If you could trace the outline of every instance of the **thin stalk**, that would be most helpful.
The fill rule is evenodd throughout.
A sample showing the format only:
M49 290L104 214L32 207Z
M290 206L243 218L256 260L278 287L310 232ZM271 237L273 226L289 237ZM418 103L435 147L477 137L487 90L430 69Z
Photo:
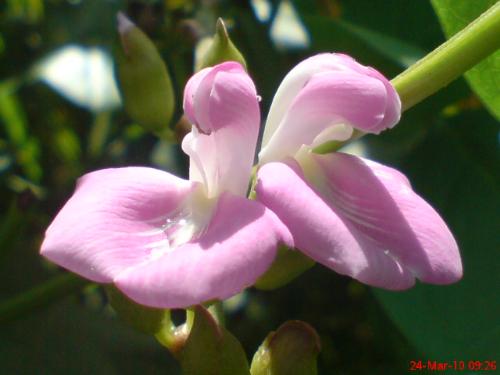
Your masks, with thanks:
M400 96L403 111L412 107L449 84L482 60L500 48L500 2L498 2L457 34L393 79L391 82ZM320 154L330 153L336 151L346 144L351 142L365 135L365 133L356 130L348 141L343 142L337 141L330 141L316 147L313 152Z
M396 77L391 81L401 98L403 110L407 110L447 85L485 58L500 48L500 1L488 10L457 34Z
M0 324L2 324L23 317L23 316L63 298L90 284L88 280L83 279L71 273L66 273L55 277L28 291L14 297L0 304Z

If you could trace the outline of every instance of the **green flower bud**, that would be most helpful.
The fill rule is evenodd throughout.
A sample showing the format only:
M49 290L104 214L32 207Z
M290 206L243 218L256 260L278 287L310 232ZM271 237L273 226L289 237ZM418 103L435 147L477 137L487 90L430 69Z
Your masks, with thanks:
M175 98L171 80L166 67L159 53L151 40L123 14L118 13L118 27L123 49L118 55L118 74L126 111L132 119L148 130L162 136L170 133L169 125L175 109Z
M211 43L202 56L195 62L195 70L198 71L204 68L216 65L226 61L234 61L239 62L242 66L246 68L246 63L243 56L235 46L229 37L228 33L223 20L219 18L216 25L216 32Z
M311 268L315 263L312 259L304 255L300 252L296 250L290 249L282 245L278 250L278 253L272 265L257 281L254 286L259 289L264 290L272 290L278 288L287 284L307 270Z
M321 348L319 337L314 328L305 322L297 321L289 321L281 325L276 332L271 332L267 337L254 356L251 367L251 375L317 375L317 367L316 360Z
M194 309L194 321L188 338L180 354L180 362L184 375L250 375L247 361L244 350L238 340L223 327L219 325L210 313L203 306L196 306Z

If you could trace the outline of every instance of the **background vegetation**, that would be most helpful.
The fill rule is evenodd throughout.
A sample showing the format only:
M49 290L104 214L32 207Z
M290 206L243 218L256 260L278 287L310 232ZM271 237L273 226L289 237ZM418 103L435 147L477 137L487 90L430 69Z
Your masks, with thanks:
M117 46L115 13L123 9L153 38L166 61L178 94L178 121L181 111L182 88L193 71L193 49L201 37L212 35L217 17L224 17L234 42L243 53L262 99L262 113L266 113L274 92L286 72L301 59L321 51L343 51L393 77L445 40L435 9L449 34L458 30L496 1L352 0L318 0L270 1L261 15L248 1L200 0L130 1L120 0L6 0L0 4L0 370L4 374L178 374L178 364L151 338L134 331L115 318L100 288L64 277L64 272L37 255L47 225L71 194L77 177L97 168L130 165L153 166L186 176L186 161L178 146L161 141L132 122L118 105L106 59ZM448 287L420 285L410 291L395 293L372 289L317 265L284 288L271 292L249 290L228 305L228 327L242 342L250 357L267 334L288 319L302 319L313 325L320 334L323 348L319 360L320 374L404 374L410 360L499 360L500 324L498 237L499 182L499 124L494 116L500 114L498 70L500 59L498 52L468 77L482 102L462 78L406 113L398 127L377 137L365 137L359 146L369 157L401 169L411 180L414 188L441 212L460 244L466 274L460 283ZM11 302L19 294L47 284L58 285L56 293ZM54 58L59 51L73 51L70 59L55 67Z

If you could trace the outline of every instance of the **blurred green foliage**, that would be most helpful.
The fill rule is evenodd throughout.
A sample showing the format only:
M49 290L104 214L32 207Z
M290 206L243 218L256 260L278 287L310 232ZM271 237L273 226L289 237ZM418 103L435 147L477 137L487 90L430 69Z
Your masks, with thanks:
M486 106L497 119L500 119L500 80L498 72L500 68L500 51L497 51L471 69L465 76L475 91L483 101ZM433 7L440 19L442 25L447 36L451 37L466 26L475 19L480 16L483 12L497 3L495 0L477 0L473 2L469 1L432 0ZM498 40L498 36L495 36Z
M291 0L311 42L302 48L278 48L269 35L280 1L272 0L268 21L260 21L248 1L127 0L10 0L0 3L0 285L1 303L62 273L39 257L38 250L47 225L72 192L77 177L86 172L104 167L131 165L148 165L186 176L186 159L176 144L164 143L132 122L120 106L91 111L85 103L76 105L42 82L36 67L53 52L67 46L96 47L111 54L117 45L115 13L124 9L155 42L170 69L177 100L176 122L181 114L182 88L194 69L194 48L201 37L213 35L217 17L223 17L232 39L247 61L248 68L262 97L262 111L265 115L280 80L296 62L319 51L342 51L392 77L445 40L430 2L407 0ZM370 157L398 168L408 175L415 189L440 211L459 241L466 273L462 282L448 287L419 285L409 292L395 293L374 290L317 265L285 287L271 292L248 290L238 307L230 310L227 327L242 343L249 359L269 332L291 318L308 322L318 330L323 345L318 364L319 374L401 374L407 372L409 360L498 360L500 305L497 297L500 271L498 259L499 157L499 125L461 79L406 113L398 127L377 137L368 136L362 141ZM151 338L131 330L113 315L100 288L89 286L64 299L45 301L46 306L2 323L0 330L0 372L8 374L179 374L179 365ZM498 113L498 104L481 91L485 86L471 74L470 81L493 113ZM462 26L447 26L445 1L433 1L449 35ZM488 78L488 93L499 93L498 80Z

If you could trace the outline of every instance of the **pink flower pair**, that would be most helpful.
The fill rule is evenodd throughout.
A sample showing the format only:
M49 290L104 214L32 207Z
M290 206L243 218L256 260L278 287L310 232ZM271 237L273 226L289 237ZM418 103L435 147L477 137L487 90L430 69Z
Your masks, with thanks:
M267 119L257 173L256 200L246 199L260 124L258 99L253 82L239 64L230 62L202 70L191 78L185 89L184 110L193 127L182 143L182 148L190 157L189 181L184 180L162 171L141 167L106 169L87 174L79 180L76 191L48 228L41 253L53 262L96 282L111 283L136 302L150 306L170 308L184 307L215 299L225 299L252 285L270 267L280 243L296 249L339 273L348 275L368 284L389 289L404 289L412 286L416 277L425 282L443 284L457 281L462 273L460 257L454 237L436 211L414 192L405 176L393 169L358 157L341 153L318 155L311 150L327 141L349 139L354 129L375 134L396 124L402 107L395 90L380 73L340 54L321 54L303 61L287 75L277 91Z

